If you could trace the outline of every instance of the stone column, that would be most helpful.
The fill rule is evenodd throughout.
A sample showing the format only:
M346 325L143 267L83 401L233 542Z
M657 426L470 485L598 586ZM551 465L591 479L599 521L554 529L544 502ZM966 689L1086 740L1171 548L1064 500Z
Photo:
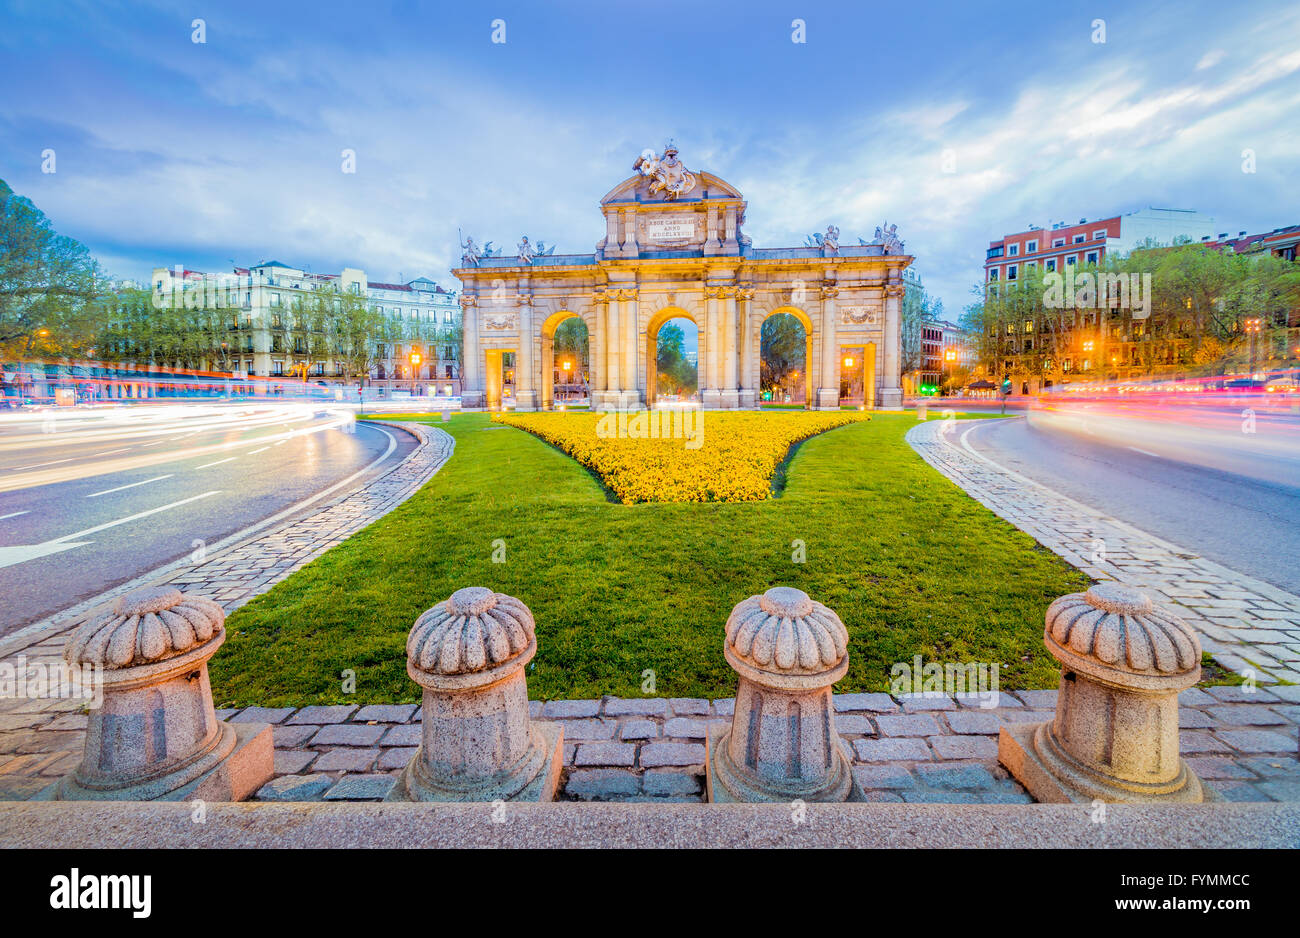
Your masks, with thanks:
M758 378L759 362L758 336L752 318L752 301L755 292L751 284L742 284L737 291L741 360L741 386L739 392L739 408L750 409L757 407L759 402L759 382Z
M273 746L270 725L257 723L229 724L216 719L206 663L225 641L224 612L216 602L167 587L144 587L118 597L111 612L83 624L66 643L63 657L72 668L98 670L103 690L103 705L89 711L82 761L76 769L38 794L37 800L181 800L242 801L256 792L273 775Z
M1046 613L1044 643L1062 667L1054 721L1002 727L999 740L999 759L1039 802L1089 803L1095 800L1132 803L1197 802L1220 799L1203 785L1179 754L1178 693L1200 680L1201 647L1195 632L1171 610L1157 605L1136 589L1105 581L1084 592L1057 598Z
M417 618L407 639L407 672L423 688L421 744L386 800L395 801L553 801L563 761L563 729L557 724L531 724L525 670L537 650L532 613L520 600L478 586L461 589Z
M900 368L901 303L905 288L901 281L892 281L885 286L885 309L883 337L883 369L880 403L881 409L896 410L902 409L902 394ZM891 276L897 277L897 271L891 271Z
M820 386L818 387L815 408L821 410L837 410L839 406L838 355L839 351L836 322L836 297L838 293L838 286L828 282L821 286L822 309L821 322L821 355Z
M721 299L721 320L723 331L723 377L720 407L733 410L739 406L739 348L738 341L739 321L736 297L738 288L732 286L722 288Z
M554 346L553 335L549 338L541 336L540 360L538 394L539 408L546 410L554 409L554 382Z
M707 336L707 343L701 343L699 350L699 359L698 380L702 405L703 409L716 409L720 407L721 399L718 365L722 332L719 321L719 301L721 293L719 288L706 286L704 291L705 305L705 332Z
M626 288L620 291L620 297L623 302L624 351L623 362L623 392L620 406L624 409L632 409L638 407L642 401L640 390L639 375L641 370L638 359L639 319L639 291L635 288Z
M461 367L462 389L462 407L485 407L485 389L482 353L479 342L477 295L462 293L459 299L462 310L462 358Z
M524 291L518 297L518 360L516 364L517 378L515 392L516 410L521 411L534 411L538 408L537 373L534 340L532 296Z
M848 669L847 631L835 612L796 588L778 587L736 604L726 624L724 657L740 677L731 727L711 730L706 747L706 779L709 802L836 802L864 800L850 773L851 755L836 729L831 687Z
M609 409L617 409L618 392L621 387L622 378L619 363L621 344L620 302L618 289L610 288L606 294L608 298L606 324L607 325L604 346L606 369L606 389L604 408Z
M594 327L589 337L589 389L590 405L594 411L602 408L607 386L607 366L605 349L607 341L607 302L605 290L597 287L593 295L593 321Z

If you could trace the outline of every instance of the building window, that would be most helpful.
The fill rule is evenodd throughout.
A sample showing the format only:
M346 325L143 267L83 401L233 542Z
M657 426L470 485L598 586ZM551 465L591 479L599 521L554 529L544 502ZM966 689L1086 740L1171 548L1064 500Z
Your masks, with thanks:
M1045 266L1046 270L1053 272L1057 270L1057 262L1056 258L1046 259Z
M1052 240L1052 247L1057 248L1065 246L1066 240L1063 238L1057 238Z
M349 284L349 292L353 294L360 294L360 284L355 281Z
M1033 320L1027 320L1024 325L1024 331L1027 333L1033 333Z
M1014 243L1007 245L1007 256L1018 256L1019 245Z
M1037 261L1026 261L1023 266L1026 270L1036 268Z
M1077 261L1078 257L1077 255L1071 255L1066 258L1066 265L1075 265Z
M273 360L272 365L272 376L284 376L284 364L283 360Z
M1093 240L1101 240L1107 238L1107 231L1104 229L1093 231Z
M277 293L270 293L270 307L281 307L282 303L281 294Z
M1017 280L1017 265L1012 264L1007 266L1007 280Z
M999 270L998 268L991 268L989 271L989 281L998 281Z
M1038 244L1037 240L1030 240L1025 243L1025 253L1028 254L1036 253L1038 248Z
M1073 243L1083 243L1085 240L1085 235L1081 234L1076 234L1073 238Z
M1094 251L1086 253L1086 263L1092 264L1096 264L1098 260L1098 252Z

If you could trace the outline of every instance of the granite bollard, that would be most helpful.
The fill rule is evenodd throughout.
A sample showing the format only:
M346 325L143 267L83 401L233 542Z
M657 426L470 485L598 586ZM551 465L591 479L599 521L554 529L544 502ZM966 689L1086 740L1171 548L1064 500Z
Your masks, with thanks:
M224 612L218 603L168 587L144 587L118 597L111 611L80 626L68 641L63 654L70 665L102 667L103 705L90 711L82 760L76 769L36 795L38 800L178 800L242 801L258 790L273 774L272 730L268 724L229 724L216 719L206 663L225 641Z
M706 745L706 777L709 802L839 802L864 800L850 772L851 757L836 729L831 686L848 671L847 631L835 612L796 588L777 587L736 604L726 624L724 655L739 677L732 725L711 730Z
M410 632L407 643L407 673L423 688L421 744L387 798L391 801L553 801L563 761L563 730L559 725L531 723L524 669L537 650L532 613L519 599L478 587L463 588L419 617Z
M1055 719L1043 723L1002 726L999 739L999 760L1039 802L1088 802L1096 800L1131 803L1200 802L1217 799L1179 755L1178 693L1200 680L1201 647L1195 632L1171 610L1157 605L1137 589L1106 581L1082 593L1069 594L1054 601L1046 613L1044 643L1062 665Z

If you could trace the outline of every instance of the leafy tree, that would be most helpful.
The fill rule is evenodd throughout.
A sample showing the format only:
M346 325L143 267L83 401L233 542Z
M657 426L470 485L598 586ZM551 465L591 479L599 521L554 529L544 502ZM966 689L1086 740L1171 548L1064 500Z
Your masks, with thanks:
M14 360L81 356L92 346L103 314L98 300L102 291L102 272L83 244L55 232L44 214L29 200L19 196L0 179L0 360Z
M793 314L779 313L769 317L763 322L760 333L760 385L763 390L775 392L786 385L788 377L795 371L806 373L807 334L802 324Z
M659 393L689 396L696 392L698 384L698 370L686 357L684 331L677 322L669 321L660 328L657 339L656 356L657 389Z

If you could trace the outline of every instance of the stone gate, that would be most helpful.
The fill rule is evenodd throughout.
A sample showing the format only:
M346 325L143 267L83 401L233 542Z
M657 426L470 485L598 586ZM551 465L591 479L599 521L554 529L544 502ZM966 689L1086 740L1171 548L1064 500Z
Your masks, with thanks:
M698 373L701 402L705 409L755 408L759 400L761 324L772 315L789 312L805 327L808 364L802 377L810 407L833 410L839 406L841 379L860 378L867 407L900 408L900 314L904 285L900 274L911 262L893 228L878 228L874 242L842 246L835 226L798 248L755 248L743 232L747 204L737 189L711 173L687 171L670 143L660 157L647 150L634 164L635 173L599 200L606 231L592 254L552 255L523 239L514 256L503 256L467 241L456 276L464 283L463 406L499 408L503 397L502 355L514 353L514 406L521 411L552 408L553 336L567 318L580 317L588 328L591 400L594 410L631 409L655 404L658 331L670 318L689 318L698 329Z

